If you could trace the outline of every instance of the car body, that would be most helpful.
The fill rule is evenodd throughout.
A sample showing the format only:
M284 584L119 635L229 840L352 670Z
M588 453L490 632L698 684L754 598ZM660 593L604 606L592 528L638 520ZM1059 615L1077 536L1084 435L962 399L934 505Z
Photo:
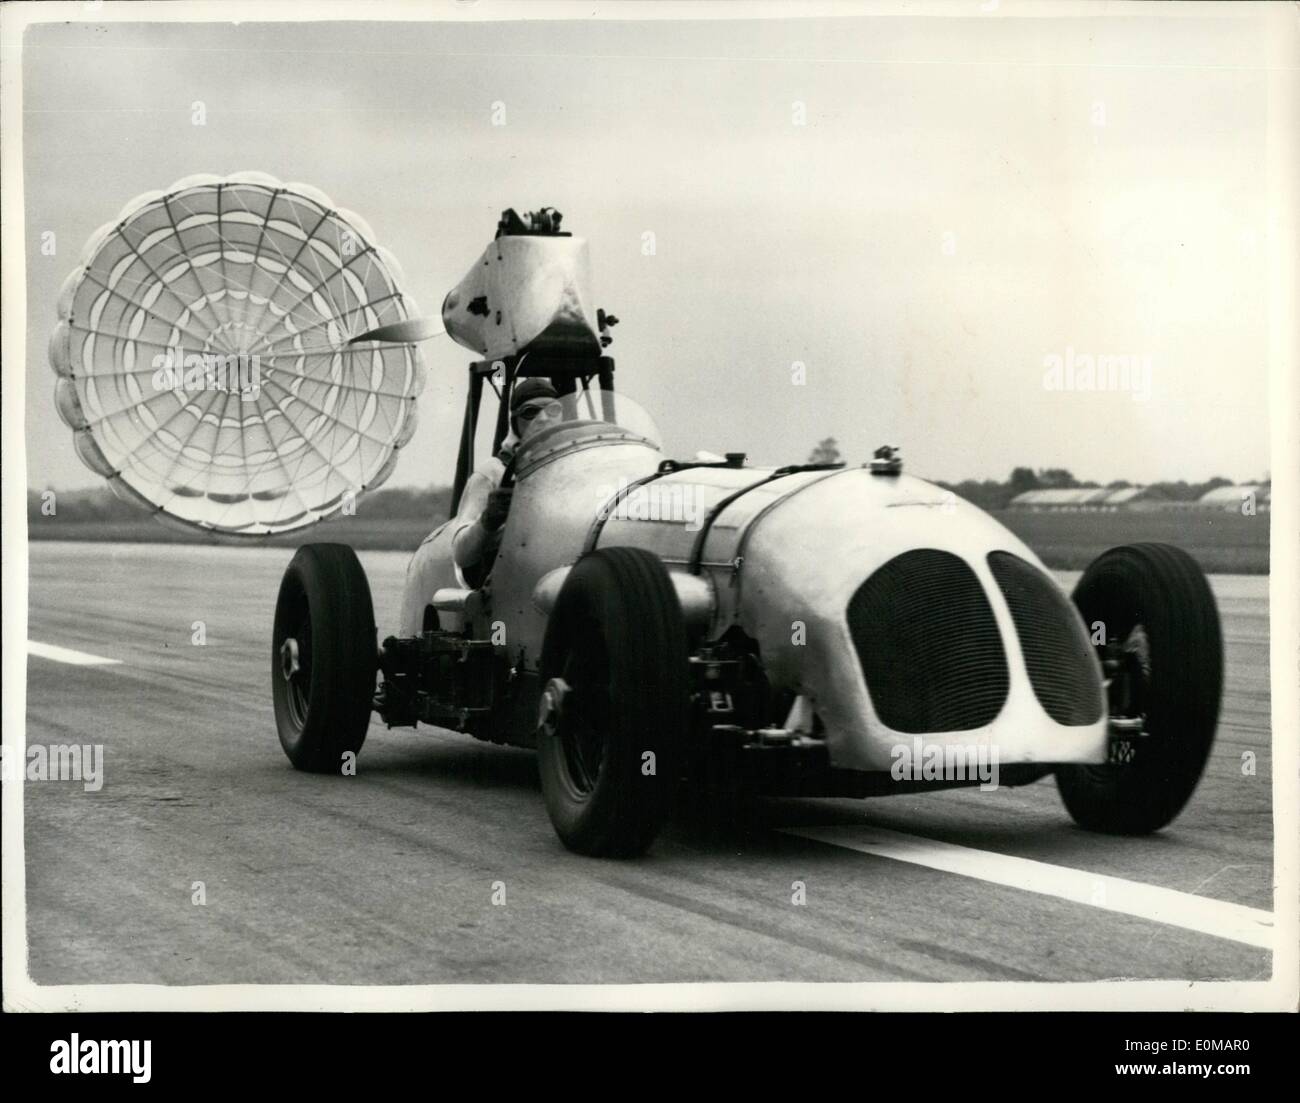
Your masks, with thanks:
M361 748L373 709L388 726L427 724L538 750L543 793L555 830L570 849L590 855L636 855L648 848L680 793L754 786L777 795L871 795L968 785L1022 785L1054 773L1069 812L1085 828L1120 833L1146 833L1168 824L1190 798L1211 751L1221 693L1222 649L1217 610L1200 568L1179 549L1146 543L1113 549L1093 562L1070 597L1027 546L989 515L933 483L905 473L897 450L884 445L869 462L752 467L740 453L667 456L650 417L614 387L614 361L604 354L615 318L592 307L584 242L559 231L560 215L548 208L525 219L506 211L494 241L443 303L445 331L485 358L471 363L450 519L425 538L410 561L397 626L377 646L368 583L352 550L335 544L302 547L281 584L273 646L277 723L283 749L300 769L331 770ZM512 500L495 552L467 578L452 553L469 472L488 457L474 451L487 383L499 398L492 448ZM528 376L549 378L560 410L505 451L512 388ZM358 339L407 339L406 321L398 335L377 331Z
M561 422L525 444L519 454L514 499L490 582L465 611L466 585L451 556L452 521L435 531L415 553L408 571L397 635L418 634L434 606L448 629L492 640L497 656L522 678L537 678L549 607L568 567L597 547L628 546L650 550L668 567L697 640L718 640L737 630L757 644L770 687L778 697L803 697L818 720L831 768L889 772L902 745L996 747L1000 764L1103 763L1107 756L1107 727L1100 666L1070 601L1030 549L990 516L931 483L902 473L874 473L870 466L795 471L774 477L774 469L728 464L659 470L669 460L651 439L602 421ZM920 710L887 699L914 690L884 672L874 687L866 676L878 632L852 615L855 595L876 585L895 586L890 565L907 576L892 606L919 631L892 640L894 666L935 663L925 675L942 693ZM991 554L1012 558L1038 581L1034 614L1052 623L1022 635L990 564ZM1067 685L1068 702L1039 700L1030 669ZM509 740L532 745L532 730L507 732ZM786 717L768 716L762 726L778 728ZM1006 687L1001 693L973 692L992 683ZM924 640L932 628L944 630L944 640ZM954 598L962 602L961 617L950 617ZM909 562L922 549L924 562Z

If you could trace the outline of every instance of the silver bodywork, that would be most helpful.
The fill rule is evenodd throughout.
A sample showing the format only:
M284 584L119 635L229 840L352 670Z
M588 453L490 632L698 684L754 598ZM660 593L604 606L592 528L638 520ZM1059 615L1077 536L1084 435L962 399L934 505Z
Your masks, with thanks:
M737 625L757 643L772 687L803 696L822 720L832 766L863 771L889 770L895 746L913 746L916 736L886 727L874 708L847 623L846 609L853 594L873 572L896 556L917 548L938 549L960 557L978 577L996 619L1010 674L1009 696L993 722L972 730L924 734L924 746L990 747L1002 765L1026 763L1102 763L1108 754L1105 708L1095 723L1069 727L1052 720L1034 694L1010 610L986 563L988 552L1007 551L1047 572L1024 544L984 512L923 480L905 475L878 475L865 468L796 472L762 484L772 469L741 467L696 467L661 476L604 520L603 514L625 485L655 472L665 457L652 441L612 424L580 421L547 428L520 450L512 507L489 584L455 611L441 601L440 626L459 630L468 620L476 638L491 638L515 670L536 671L541 656L547 612L563 580L562 571L590 547L633 546L654 552L674 574L686 575L703 520L722 499L745 487L754 486L719 513L708 532L697 577L677 579L686 612L708 640ZM466 587L451 558L450 527L446 524L422 543L409 567L398 634L421 632L435 591Z

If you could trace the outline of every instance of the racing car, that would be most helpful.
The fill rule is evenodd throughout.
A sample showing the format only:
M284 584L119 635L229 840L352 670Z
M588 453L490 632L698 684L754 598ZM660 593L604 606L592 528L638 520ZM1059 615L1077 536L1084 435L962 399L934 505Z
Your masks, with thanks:
M428 725L537 751L544 802L559 840L574 852L596 856L636 856L649 848L681 793L705 782L798 796L868 796L979 784L971 774L899 775L899 747L950 763L955 748L992 753L1003 785L1024 785L1053 774L1066 808L1083 829L1118 834L1150 833L1170 824L1191 797L1212 751L1221 694L1223 646L1216 604L1202 571L1185 551L1153 542L1113 548L1094 560L1069 596L1031 550L990 515L932 483L905 473L897 450L883 445L870 462L754 466L741 453L667 455L650 420L616 388L609 329L618 320L592 307L586 246L548 209L526 218L507 211L492 243L442 305L445 331L473 352L450 517L421 543L408 566L398 625L380 640L366 575L351 547L321 542L300 547L285 572L276 605L271 656L275 720L283 750L297 769L332 773L361 750L375 714L387 727ZM482 406L497 398L492 454L506 440L511 390L530 376L552 381L560 415L516 449L501 482L514 491L498 548L484 577L467 578L452 550L458 509L472 470Z

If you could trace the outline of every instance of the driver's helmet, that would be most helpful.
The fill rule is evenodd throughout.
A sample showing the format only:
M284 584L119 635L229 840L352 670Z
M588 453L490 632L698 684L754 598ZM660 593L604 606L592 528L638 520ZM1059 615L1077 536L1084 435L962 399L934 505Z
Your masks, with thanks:
M512 425L517 435L523 436L524 423L540 417L553 419L559 415L558 393L549 379L542 377L526 377L515 382L510 401L510 413Z
M592 432L599 432L611 425L648 441L656 448L660 447L662 438L652 418L639 404L625 393L584 387L560 397L554 384L548 378L531 376L518 379L514 384L509 403L512 435L511 452L543 430L565 423L577 428L585 426Z

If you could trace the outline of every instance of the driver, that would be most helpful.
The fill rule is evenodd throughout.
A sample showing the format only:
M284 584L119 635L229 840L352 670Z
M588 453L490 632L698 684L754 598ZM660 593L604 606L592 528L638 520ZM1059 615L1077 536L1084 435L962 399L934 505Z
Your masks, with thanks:
M474 586L480 585L495 556L511 503L512 489L500 487L507 467L520 445L542 428L561 419L562 413L556 389L547 378L526 377L516 382L510 400L510 432L497 455L475 470L467 481L458 510L452 541L452 550L456 564Z

